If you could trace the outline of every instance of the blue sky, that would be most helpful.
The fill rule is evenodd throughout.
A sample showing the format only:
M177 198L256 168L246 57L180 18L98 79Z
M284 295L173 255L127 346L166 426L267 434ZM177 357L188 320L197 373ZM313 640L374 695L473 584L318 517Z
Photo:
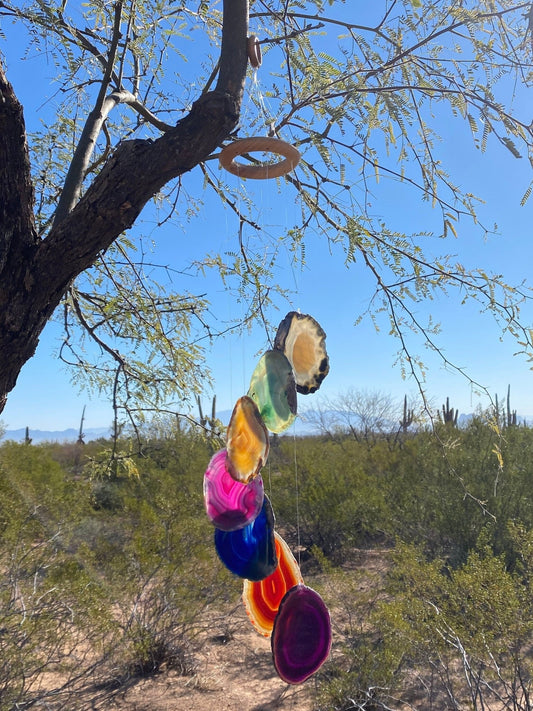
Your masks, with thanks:
M314 316L325 329L332 368L319 393L324 397L334 398L349 388L386 391L399 399L416 392L415 383L403 379L395 362L398 343L389 336L386 320L378 333L368 317L355 327L356 316L365 311L374 289L363 264L345 268L340 251L335 256L321 239L308 241L306 266L302 271L291 269L289 255L280 253L275 278L293 293L288 302L278 301L279 313L269 314L275 323L293 308ZM499 233L484 240L479 231L465 221L457 238L438 244L439 251L457 254L459 262L504 274L511 283L530 279L533 260L532 218L533 200L521 208L520 201L533 175L528 159L518 160L493 139L485 155L474 149L467 125L457 121L442 124L446 138L441 149L454 180L485 200L478 213L485 224L497 223ZM499 329L489 314L481 314L474 304L461 305L457 294L426 304L417 305L421 315L431 314L443 326L439 341L448 357L493 394L504 395L510 383L513 407L523 414L533 414L533 374L523 356L514 355L518 348L511 338L499 339ZM52 322L44 332L36 355L25 367L0 419L11 429L23 427L52 430L78 426L82 409L86 406L86 427L107 426L111 420L110 404L80 391L71 384L69 373L55 356L61 339L60 329ZM154 258L165 263L184 258L184 245L188 245L192 255L209 249L234 250L238 248L238 226L236 217L217 203L207 202L208 208L193 223L184 222L181 228L169 224L154 232ZM259 327L247 335L230 337L216 342L208 359L214 374L214 388L205 392L206 406L215 391L219 409L231 409L236 399L247 390L248 380L260 354L267 346L264 333ZM8 58L8 75L25 107L28 128L35 128L39 116L53 107L53 102L42 104L55 90L49 81L54 69L36 56L21 61L22 48L16 41L8 44L0 39L0 49ZM395 226L410 231L438 229L438 218L418 196L401 185L383 180L375 188L375 213L396 219ZM480 401L464 378L445 369L438 357L413 338L412 351L423 356L427 366L427 391L438 407L448 395L453 406L470 413ZM292 191L253 180L245 187L259 209L262 222L273 235L292 226L299 210ZM220 317L232 318L240 307L216 279L190 286L192 291L208 291ZM150 235L154 217L148 208L134 230ZM523 312L523 321L533 325L533 309ZM189 182L200 185L201 177L193 172ZM311 407L316 396L308 396L302 405ZM15 37L10 26L5 28L8 40Z

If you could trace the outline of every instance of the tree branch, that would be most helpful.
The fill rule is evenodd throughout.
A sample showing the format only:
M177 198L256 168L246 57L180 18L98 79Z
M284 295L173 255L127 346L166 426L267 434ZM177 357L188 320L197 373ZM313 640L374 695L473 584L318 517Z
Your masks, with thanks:
M34 229L32 210L34 202L34 194L31 180L30 165L23 112L22 107L5 75L0 62L0 275L6 265L11 248L20 249L33 247L38 242ZM0 295L0 307L3 302Z
M121 35L120 28L122 12L122 1L115 3L115 16L111 44L103 78L95 105L88 117L78 143L66 177L62 192L56 210L53 224L58 225L72 209L80 197L84 178L86 174L96 142L102 128L103 123L112 109L119 101L119 96L112 94L108 98L106 95L112 76L118 45Z
M105 98L101 107L95 107L75 170L76 184L65 201L47 238L36 244L31 220L28 214L33 202L21 109L4 77L0 74L0 89L7 97L0 106L0 159L0 177L0 216L9 227L13 219L3 214L6 196L17 201L13 209L19 217L21 238L34 248L25 259L17 259L18 271L0 283L0 352L3 358L0 373L0 413L4 406L7 393L14 387L21 367L33 355L41 332L73 279L94 263L100 252L105 251L118 236L132 225L144 206L166 183L190 170L203 161L231 134L238 122L247 68L248 0L224 0L220 72L216 89L201 96L193 105L190 113L156 141L137 139L121 143L77 204L71 209L90 156L87 145L95 141L105 116L121 98L120 91ZM7 146L5 130L9 128L15 135L18 128L18 144L14 150L15 164L11 163L12 148ZM110 50L106 76L112 71L113 54ZM22 177L19 184L8 187L9 179ZM0 254L7 254L3 236ZM119 44L116 31L113 39Z

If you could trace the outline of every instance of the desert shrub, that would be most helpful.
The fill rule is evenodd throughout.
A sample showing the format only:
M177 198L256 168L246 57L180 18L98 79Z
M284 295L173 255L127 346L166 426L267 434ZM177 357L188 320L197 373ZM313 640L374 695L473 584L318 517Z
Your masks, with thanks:
M187 441L181 437L179 443L168 441L153 443L138 463L139 477L113 480L100 479L99 483L119 489L121 504L117 509L102 508L86 518L77 533L83 546L83 558L107 583L108 605L119 611L120 638L107 663L110 673L122 685L132 677L154 674L170 667L186 674L194 671L194 639L203 628L206 609L215 602L220 606L238 597L241 588L216 557L213 544L213 528L205 515L202 490L202 478L209 459L205 447L192 442L191 453L187 454Z
M195 668L195 660L189 635L195 616L190 609L184 615L183 600L176 600L176 591L169 588L168 581L166 585L155 583L147 588L134 602L131 613L124 626L125 648L123 655L123 674L130 676L143 676L156 674L165 669L173 669L184 675L194 674ZM201 614L198 606L195 614Z
M322 694L326 699L322 709L374 708L379 709L396 708L411 704L418 708L482 709L495 708L531 709L530 699L532 666L528 651L532 633L531 596L519 577L509 572L502 557L495 556L485 544L470 553L465 563L454 570L438 559L428 561L421 550L401 544L395 552L387 591L388 599L380 601L368 619L370 632L348 641L345 653L350 666L323 685Z
M398 682L398 669L401 665L403 648L390 644L384 645L379 629L373 622L378 608L385 595L384 589L385 577L390 564L388 553L375 554L368 551L357 567L352 566L336 567L320 552L313 550L322 570L321 584L313 583L325 600L331 601L334 633L334 651L317 675L317 686L316 709L320 711L346 711L359 708L368 710L381 708L380 701L390 697Z
M386 505L381 489L373 477L363 470L358 453L363 450L363 445L353 441L347 442L342 447L336 442L310 438L302 440L284 440L277 449L276 454L269 466L269 474L264 475L268 494L269 490L279 527L288 532L289 543L295 544L297 538L296 527L299 526L299 538L303 546L308 550L317 545L329 558L341 561L347 547L367 544L379 531L379 525L385 516Z
M423 546L429 556L444 556L457 564L461 562L475 543L481 527L485 522L483 511L477 501L465 492L473 493L471 468L463 463L464 453L459 444L448 443L447 449L430 433L422 433L416 437L408 440L390 461L387 474L383 479L384 494L389 504L390 518L383 524L391 537Z
M130 584L114 585L115 607L120 610L121 643L117 646L111 660L115 673L123 684L130 677L152 675L168 669L173 669L184 675L194 674L196 667L196 641L201 634L213 629L213 617L207 613L214 604L219 610L234 604L243 586L220 564L213 552L204 549L203 553L198 550L182 551L181 561L176 554L173 561L160 559L159 566L149 570L146 561L139 558L139 564L130 570ZM228 620L221 613L220 623L223 627Z
M91 504L96 511L105 510L103 511L114 512L120 511L123 507L123 491L122 482L112 479L98 479L91 482Z
M95 452L100 446L98 443L91 442L86 444L78 442L48 442L38 446L46 451L49 456L60 465L61 469L70 476L80 476L83 472L84 465L89 457L94 456Z
M445 696L481 709L480 693L493 704L514 702L516 711L527 708L530 668L525 653L532 638L533 506L530 494L533 431L516 427L500 431L478 418L463 429L447 428L403 438L401 448L379 438L362 444L353 439L275 438L263 478L276 515L276 526L294 549L299 539L309 559L324 572L322 583L342 640L342 654L336 653L319 674L320 709L397 708L403 703L442 708ZM13 706L38 702L41 672L61 669L66 684L57 697L63 699L92 674L121 684L134 677L173 668L187 674L194 670L195 641L200 634L227 636L227 615L207 631L206 610L231 610L241 592L240 581L229 574L213 552L213 528L205 515L201 482L214 445L191 433L178 430L148 439L143 450L135 452L127 441L121 449L130 459L136 474L89 478L90 467L75 470L72 449L62 454L57 446L0 445L0 565L6 573L0 583L0 651L4 666L0 673L0 698ZM398 541L393 568L385 590L382 576L352 569L359 548L378 547L385 541L390 548ZM91 444L90 457L108 456L109 442Z
M57 548L54 538L35 542L21 539L16 546L9 550L3 549L0 555L1 574L0 583L0 709L26 708L36 704L45 704L49 708L58 703L60 707L68 707L80 687L95 670L95 651L105 648L113 626L102 588L74 561L63 555ZM49 672L61 672L60 686L43 686L43 680Z
M205 446L193 441L188 453L186 437L178 442L162 442L154 459L145 454L135 461L140 476L88 480L63 469L57 448L32 447L8 443L0 447L0 565L3 575L0 585L0 700L0 709L46 702L48 708L68 708L73 693L78 693L76 704L82 707L80 688L90 689L90 679L98 681L100 689L109 690L133 675L144 674L171 667L188 674L193 668L192 641L203 627L205 606L237 599L240 589L216 558L212 543L213 530L205 516L202 497L202 476L210 456ZM41 687L49 671L60 672L59 686ZM94 447L94 457L102 449Z
M69 525L79 517L87 506L89 489L87 483L79 480L73 480L50 455L46 446L29 446L8 441L0 447L0 484L6 492L11 491L6 502L0 502L0 512L2 508L12 520L24 521L29 514L34 522L40 521L48 535L55 535L60 528L64 535ZM17 499L16 512L9 512L8 500L12 503Z
M11 442L7 442L0 447L0 464L5 472L12 478L16 480L25 493L41 500L51 494L63 494L66 487L66 478L61 466L51 457L44 446L30 446Z

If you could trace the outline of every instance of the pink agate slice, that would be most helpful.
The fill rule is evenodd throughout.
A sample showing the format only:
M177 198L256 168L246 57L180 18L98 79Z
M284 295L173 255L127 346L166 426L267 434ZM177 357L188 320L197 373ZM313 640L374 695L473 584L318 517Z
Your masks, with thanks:
M271 640L273 659L276 670L281 679L290 684L300 684L317 671L329 655L332 640L330 618L327 607L318 593L301 583L289 589L281 601L274 623Z
M226 448L218 452L212 457L204 476L204 499L207 515L216 527L224 531L232 531L240 529L254 521L262 509L264 494L263 482L260 474L249 483L244 484L234 479L226 468Z

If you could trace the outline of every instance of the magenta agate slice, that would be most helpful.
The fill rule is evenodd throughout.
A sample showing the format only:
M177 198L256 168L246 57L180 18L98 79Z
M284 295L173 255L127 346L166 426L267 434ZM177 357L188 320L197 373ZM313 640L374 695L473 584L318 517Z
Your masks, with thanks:
M331 646L331 625L328 609L318 593L305 585L297 585L288 590L281 602L275 619L271 640L273 659L276 670L281 679L290 684L299 684L316 672L328 657Z
M232 531L240 529L252 522L259 514L263 505L264 493L263 482L260 474L249 483L245 484L235 480L228 471L226 465L226 449L218 451L212 458L204 475L204 500L207 515L216 527L225 531Z

